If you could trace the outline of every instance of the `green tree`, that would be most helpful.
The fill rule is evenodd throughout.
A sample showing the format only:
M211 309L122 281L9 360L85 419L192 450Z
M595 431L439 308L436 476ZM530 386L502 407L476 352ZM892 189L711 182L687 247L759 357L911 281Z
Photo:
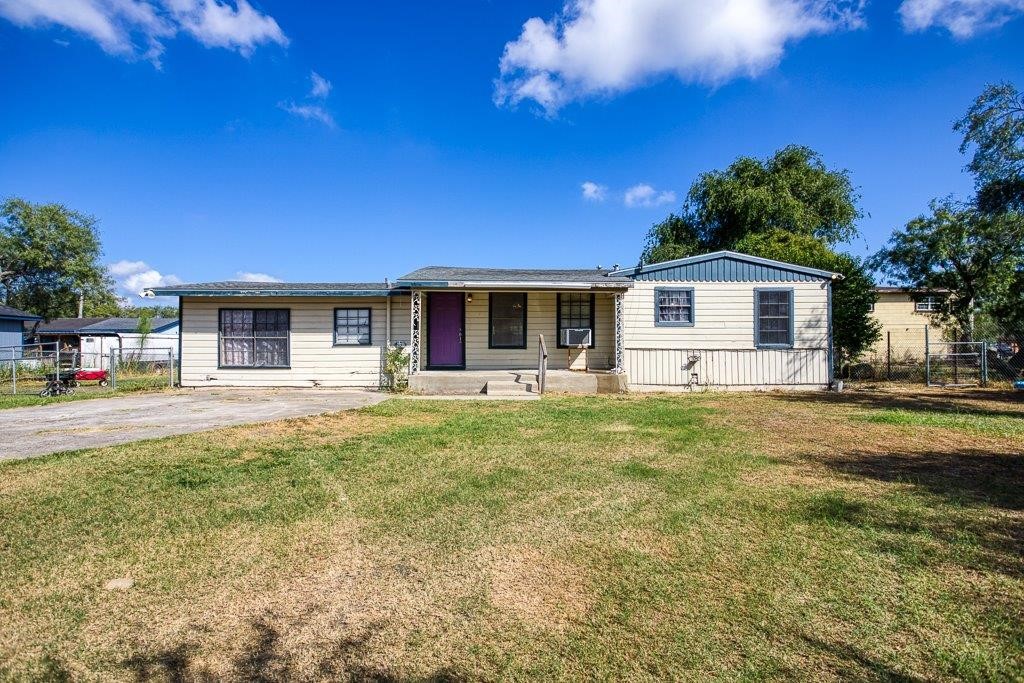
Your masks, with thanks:
M967 168L975 176L978 208L988 213L1024 212L1024 95L1008 82L987 86L960 120L953 127L963 135L960 150L964 154L973 148L974 152Z
M974 313L983 306L995 306L1015 294L1012 289L1024 262L1024 224L1013 214L994 215L980 211L972 205L961 205L948 198L931 202L929 214L916 217L901 230L895 231L888 243L875 257L875 266L893 279L915 288L946 291L941 314L955 322L963 330L970 330Z
M140 348L145 348L149 336L153 330L152 320L153 316L153 309L146 309L141 312L136 329L136 333L140 335L139 342Z
M791 233L812 236L832 247L857 235L856 221L863 216L858 208L859 197L846 171L827 169L819 154L807 147L790 145L763 160L742 156L723 171L712 171L701 174L690 188L680 215L673 215L650 230L642 259L645 263L661 261L670 253L673 258L723 249L734 249L737 243L747 235L780 229Z
M114 299L110 280L99 261L101 250L95 219L57 204L34 204L19 198L11 198L0 204L0 283L7 304L50 318L76 315L80 293L85 295L87 312L93 308L109 305Z
M836 364L841 367L857 358L879 338L880 326L870 315L872 304L878 299L873 290L874 283L865 264L860 260L843 253L834 252L820 240L810 235L796 234L782 230L774 230L769 232L748 234L735 245L736 250L748 254L842 274L844 279L833 282L832 302L833 306L833 342Z
M686 257L704 252L693 217L688 215L680 215L673 213L662 221L653 225L648 232L646 243L641 258L641 263L654 263Z

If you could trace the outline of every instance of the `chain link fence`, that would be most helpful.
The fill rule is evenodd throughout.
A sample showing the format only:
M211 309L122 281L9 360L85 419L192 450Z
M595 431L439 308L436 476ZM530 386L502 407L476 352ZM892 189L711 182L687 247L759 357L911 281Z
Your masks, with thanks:
M851 381L879 381L952 387L1009 384L1024 377L1024 330L1010 329L989 323L965 331L955 326L924 325L883 331L881 338L874 347L846 369L846 376Z
M108 354L82 353L75 349L63 347L56 343L24 345L0 348L0 395L30 395L51 396L81 393L97 394L174 387L180 382L177 350L160 348L152 349L125 348L115 349Z

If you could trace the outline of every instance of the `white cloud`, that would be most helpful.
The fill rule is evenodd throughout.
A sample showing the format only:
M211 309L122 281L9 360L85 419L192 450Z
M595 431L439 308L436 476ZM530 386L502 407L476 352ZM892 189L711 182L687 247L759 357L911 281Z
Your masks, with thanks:
M568 0L560 14L547 22L537 16L526 21L518 38L506 44L500 62L500 74L495 83L495 103L513 105L532 99L551 116L570 101L628 91L655 77L671 74L684 81L715 85L740 76L754 77L778 64L788 43L810 36L863 26L863 0L600 0Z
M0 0L0 16L21 27L32 28L59 26L81 34L95 41L109 54L137 57L140 53L157 65L164 50L164 42L181 33L189 35L206 47L223 47L248 56L260 44L273 43L284 46L289 42L275 19L253 8L246 0ZM137 45L141 41L146 46L143 50Z
M585 200L595 202L602 202L606 199L607 187L591 181L586 181L581 184L582 196Z
M256 272L238 271L235 275L235 281L254 282L282 282L281 279L265 273Z
M298 104L290 101L278 103L280 108L287 112L305 119L318 121L329 127L334 127L335 123L331 114L321 106L310 104Z
M182 280L174 275L164 275L143 261L136 261L122 260L109 265L108 270L115 280L117 292L120 296L132 302L137 302L143 290L155 287L181 284Z
M1024 0L903 0L899 12L904 29L913 32L935 27L945 28L957 39L967 39L978 33L998 27L1024 13Z
M332 87L332 83L314 71L311 71L310 78L312 83L312 87L309 96L312 98L318 98L322 99L327 97L331 91Z
M672 191L659 191L650 185L645 183L640 183L629 188L624 195L624 205L631 208L642 207L654 207L674 202L676 201L676 194Z

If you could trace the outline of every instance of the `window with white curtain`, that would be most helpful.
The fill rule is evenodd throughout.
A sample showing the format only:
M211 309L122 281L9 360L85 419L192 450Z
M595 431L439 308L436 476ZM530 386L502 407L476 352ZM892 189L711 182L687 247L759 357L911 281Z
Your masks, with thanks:
M787 348L793 346L794 327L793 308L793 289L763 289L755 291L755 339L757 347L780 347Z
M219 342L220 367L231 368L288 368L289 362L290 312L286 309L220 309Z
M371 308L340 308L334 310L335 324L334 345L369 345L371 341Z

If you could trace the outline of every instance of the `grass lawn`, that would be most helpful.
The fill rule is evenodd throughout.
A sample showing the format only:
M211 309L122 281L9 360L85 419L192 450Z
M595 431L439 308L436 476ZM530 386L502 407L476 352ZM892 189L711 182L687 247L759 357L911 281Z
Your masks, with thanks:
M838 395L723 395L548 398L534 402L456 402L395 400L362 410L0 464L0 678L223 680L363 680L747 678L1009 680L1024 672L1024 402L982 393L853 393ZM130 589L107 589L108 580L132 578Z
M116 391L109 386L101 387L95 381L84 382L77 388L74 395L66 396L40 397L37 393L44 388L44 383L39 380L18 381L18 394L0 394L0 409L23 407L114 396L122 393L168 389L168 378L166 374L118 377ZM3 385L3 390L10 391L12 385L8 382Z

